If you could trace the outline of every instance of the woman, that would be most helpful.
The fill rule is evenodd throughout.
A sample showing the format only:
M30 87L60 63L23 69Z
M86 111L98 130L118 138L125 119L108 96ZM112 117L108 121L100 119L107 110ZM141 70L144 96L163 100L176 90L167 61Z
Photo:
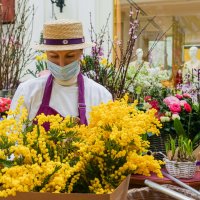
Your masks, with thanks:
M111 94L102 86L90 79L84 76L80 72L80 64L79 62L83 53L83 49L89 47L93 46L93 44L85 42L83 35L82 25L80 22L65 20L57 20L53 22L45 24L43 32L44 42L35 46L35 50L42 50L47 52L47 66L51 74L34 79L32 79L20 84L12 100L11 109L14 109L20 96L24 96L24 105L27 109L29 114L29 119L32 120L38 115L42 113L46 115L53 114L59 114L64 117L68 115L80 118L80 123L87 125L91 108L91 106L96 106L103 102L105 103L112 99Z

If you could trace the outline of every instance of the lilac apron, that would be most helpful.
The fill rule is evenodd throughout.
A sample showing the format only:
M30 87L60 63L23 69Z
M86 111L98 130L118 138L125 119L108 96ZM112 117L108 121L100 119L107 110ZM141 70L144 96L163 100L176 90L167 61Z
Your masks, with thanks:
M49 106L51 95L53 83L53 77L54 76L50 75L49 76L46 83L44 92L42 102L36 116L42 113L43 113L46 115L54 115L58 114L60 115L56 110ZM78 83L78 109L80 121L80 124L83 124L88 125L86 115L86 109L84 93L84 82L83 77L81 73L80 72L77 79ZM48 124L44 124L45 129L48 130L49 130L49 126Z

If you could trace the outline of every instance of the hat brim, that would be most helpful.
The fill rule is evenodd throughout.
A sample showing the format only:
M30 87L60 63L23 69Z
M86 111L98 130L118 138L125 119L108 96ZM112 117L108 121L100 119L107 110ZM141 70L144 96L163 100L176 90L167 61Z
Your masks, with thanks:
M48 51L56 51L71 50L75 50L87 48L92 47L96 46L95 45L94 43L81 43L81 44L65 45L51 45L37 44L33 45L33 47L35 50Z

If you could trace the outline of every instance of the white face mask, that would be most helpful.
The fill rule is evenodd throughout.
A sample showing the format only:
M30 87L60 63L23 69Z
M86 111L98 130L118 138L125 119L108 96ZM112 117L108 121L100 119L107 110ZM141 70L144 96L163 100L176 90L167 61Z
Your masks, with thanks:
M79 75L80 69L79 61L77 60L63 67L60 66L48 60L47 61L47 67L51 72L54 77L55 78L59 80L65 81L69 80L75 76Z

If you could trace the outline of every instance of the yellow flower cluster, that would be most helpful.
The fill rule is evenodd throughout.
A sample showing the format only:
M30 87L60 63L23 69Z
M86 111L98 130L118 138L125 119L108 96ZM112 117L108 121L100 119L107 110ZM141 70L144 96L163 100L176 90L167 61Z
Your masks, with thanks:
M73 119L69 117L63 118L58 115L54 116L46 116L42 114L35 119L36 124L31 124L26 120L27 116L26 110L22 109L23 100L21 98L18 106L15 111L10 111L9 115L10 117L0 122L0 182L1 186L0 193L0 197L5 197L9 195L14 195L18 192L38 191L39 192L69 192L90 192L99 194L112 192L120 183L125 177L131 173L137 173L147 175L154 171L158 176L162 176L160 170L161 161L156 161L153 157L145 154L149 145L148 142L142 139L142 135L150 132L154 134L160 134L158 129L161 125L155 117L155 111L151 110L146 112L137 111L136 106L137 102L130 105L127 102L127 96L124 99L93 107L90 117L90 122L89 126L78 126ZM46 131L43 124L48 124L50 128ZM22 113L19 117L18 113Z
M38 61L40 61L47 60L47 56L46 53L42 53L41 55L38 55L34 58Z
M100 64L104 66L105 67L110 67L111 66L111 62L110 64L107 58L103 58L100 60Z

